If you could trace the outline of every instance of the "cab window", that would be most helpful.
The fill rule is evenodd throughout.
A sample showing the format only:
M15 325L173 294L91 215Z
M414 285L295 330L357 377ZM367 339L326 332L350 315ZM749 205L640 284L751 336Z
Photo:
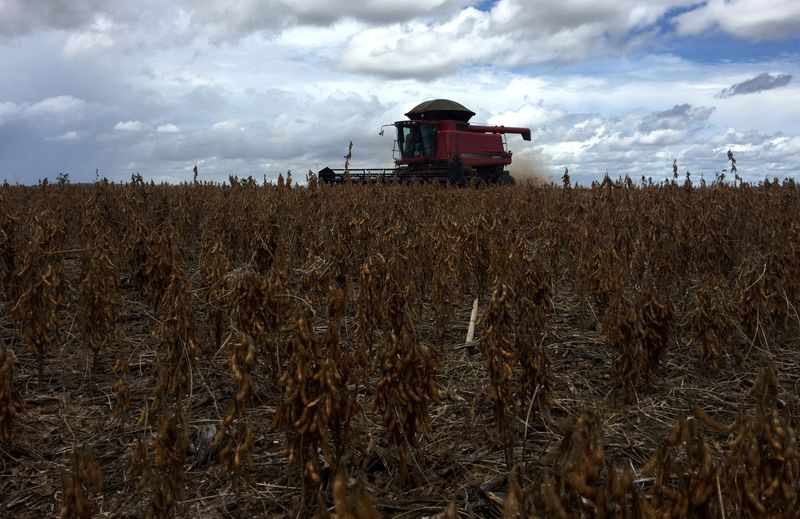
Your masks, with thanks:
M403 158L420 157L420 156L431 157L435 155L436 151L437 129L435 125L427 124L414 124L400 127L398 133L398 143Z

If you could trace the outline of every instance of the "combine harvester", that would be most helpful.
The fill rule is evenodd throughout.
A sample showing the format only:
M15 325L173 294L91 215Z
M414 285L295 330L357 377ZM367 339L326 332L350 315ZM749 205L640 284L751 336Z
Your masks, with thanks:
M489 184L514 184L514 179L505 168L512 163L512 154L507 148L505 134L520 134L524 140L531 141L531 131L527 128L479 125L468 123L475 113L458 103L442 98L421 103L406 114L409 120L396 122L392 125L396 128L397 134L393 150L396 168L339 169L323 168L318 174L320 180L327 183L341 183L349 180L354 182L427 181L453 184L459 186Z

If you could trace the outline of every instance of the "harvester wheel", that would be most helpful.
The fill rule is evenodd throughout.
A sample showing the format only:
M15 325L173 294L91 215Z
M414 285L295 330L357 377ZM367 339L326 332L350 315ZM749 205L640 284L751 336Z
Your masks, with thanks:
M464 172L462 168L454 169L452 167L448 173L448 181L449 183L458 187L462 187L465 185L466 179Z
M484 183L481 177L471 177L470 182L471 186L475 188L479 188L483 186L485 184Z
M510 174L506 173L501 175L496 180L497 184L504 185L511 185L515 184L515 180L514 179Z

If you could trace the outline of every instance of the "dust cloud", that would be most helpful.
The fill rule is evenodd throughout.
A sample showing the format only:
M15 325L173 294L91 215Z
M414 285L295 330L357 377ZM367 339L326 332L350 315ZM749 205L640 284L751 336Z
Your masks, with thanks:
M518 184L522 184L545 185L550 183L554 177L552 172L538 154L521 152L513 154L512 163L508 168L510 173L514 178Z

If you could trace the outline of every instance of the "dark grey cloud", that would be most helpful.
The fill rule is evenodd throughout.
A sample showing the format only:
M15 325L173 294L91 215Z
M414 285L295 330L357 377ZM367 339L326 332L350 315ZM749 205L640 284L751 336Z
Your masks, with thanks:
M69 54L78 54L90 48L108 46L136 49L190 42L197 39L215 42L236 41L255 32L275 32L291 21L292 13L289 3L281 0L232 0L223 3L210 0L139 0L132 2L119 0L0 0L0 44L5 40L39 31L59 30L69 33L65 51Z
M252 92L236 105L234 93L219 87L199 86L178 97L141 87L127 86L110 77L105 84L107 92L115 92L114 96L88 101L72 96L25 97L25 101L3 99L0 89L0 181L35 183L37 179L53 178L60 172L68 172L75 182L93 180L95 169L111 180L126 180L134 170L157 180L184 180L193 163L200 163L205 180L223 180L230 174L274 177L288 167L303 172L329 165L340 166L349 140L355 141L354 160L363 165L392 166L392 139L377 136L380 124L391 120L384 115L393 109L374 98L351 92L332 94L326 99L286 89L273 88ZM79 71L61 81L75 91L81 91L80 81L104 81L98 77L82 78Z
M196 87L188 93L183 96L186 103L185 108L191 111L200 111L215 114L224 112L229 107L228 100L231 94L224 89L208 85Z
M475 2L466 0L401 1L391 0L366 0L350 2L333 2L329 0L299 0L290 2L293 16L301 23L320 25L329 25L342 18L353 18L374 25L391 24L421 18L430 18L450 15L462 8Z
M241 119L234 118L218 121L208 118L188 126L182 124L180 133L152 136L152 155L155 159L197 161L213 158L228 159L242 158L269 162L290 161L299 157L314 157L323 160L339 160L346 151L347 141L354 140L357 152L363 156L384 156L391 160L391 141L377 136L383 115L390 109L374 98L365 98L353 93L337 95L323 101L298 93L273 88L253 95L247 118Z
M684 104L676 105L667 110L651 113L644 117L637 129L641 132L648 133L660 130L681 130L696 129L707 125L710 117L714 111L714 107L696 107L684 102Z
M717 98L728 98L733 96L760 92L786 86L792 81L793 76L789 74L779 74L774 76L768 73L763 73L754 77L724 89L717 94Z
M99 39L136 48L203 39L216 43L236 41L251 34L262 32L277 34L283 28L294 25L330 26L341 19L354 19L370 24L391 24L421 18L449 16L469 4L469 0L414 0L403 2L391 0L364 0L357 2L331 2L327 0L229 0L222 2L215 0L139 0L132 2L125 0L0 0L0 42L40 30L54 29L70 32L74 49L81 50L86 43L96 43Z
M96 15L104 12L107 3L103 0L0 0L0 40L28 33L42 27L68 30L82 27L92 22Z

